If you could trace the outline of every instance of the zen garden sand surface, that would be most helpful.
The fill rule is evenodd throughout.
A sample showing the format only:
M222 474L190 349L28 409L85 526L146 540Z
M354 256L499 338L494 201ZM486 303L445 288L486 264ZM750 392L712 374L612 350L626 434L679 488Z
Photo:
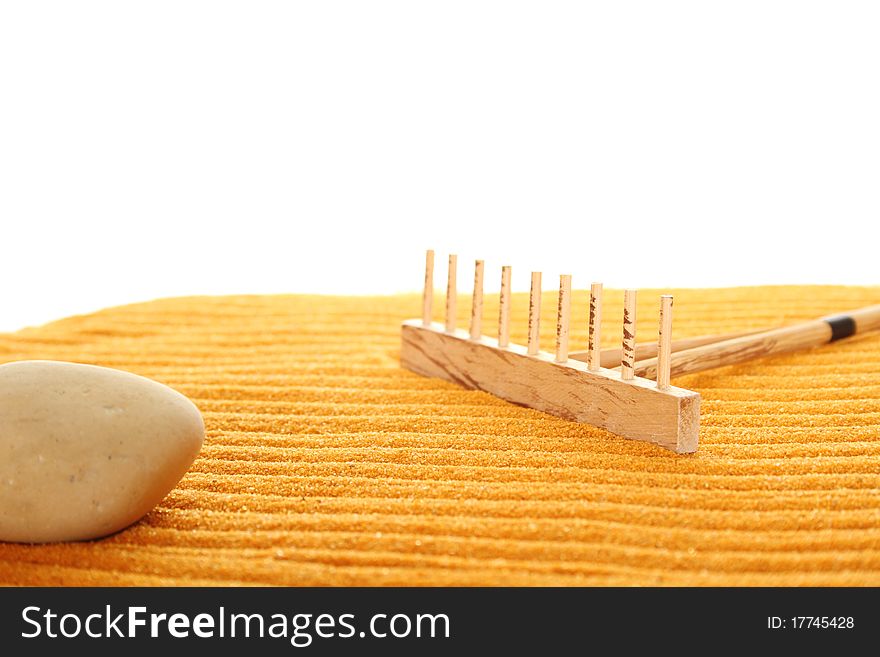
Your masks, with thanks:
M880 335L871 332L810 350L674 377L673 384L701 394L700 444L697 453L682 454L509 403L490 394L419 376L400 367L400 322L419 314L419 295L383 297L245 296L167 299L121 307L0 336L1 361L44 359L77 361L126 370L164 383L192 399L205 416L206 442L184 478L138 523L100 540L37 545L0 542L0 584L129 585L275 584L288 585L880 585ZM675 295L674 339L748 333L771 326L787 326L877 302L880 289L853 287L766 287L712 290L640 290L637 303L638 343L657 341L657 298L663 291ZM600 321L601 350L620 349L624 293L605 289ZM528 294L509 295L510 343L528 344ZM572 353L587 342L587 323L572 313L569 338ZM499 313L498 298L483 298L483 332L491 331ZM559 299L546 290L540 304L544 317L555 317ZM466 327L472 303L461 294L455 323ZM541 323L540 344L555 345L556 322ZM588 308L590 291L573 289L572 308ZM443 323L445 309L438 306L430 319Z

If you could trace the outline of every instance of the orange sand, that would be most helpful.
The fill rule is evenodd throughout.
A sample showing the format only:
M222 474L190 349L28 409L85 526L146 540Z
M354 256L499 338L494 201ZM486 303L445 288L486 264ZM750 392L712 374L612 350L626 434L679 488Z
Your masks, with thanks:
M162 381L191 397L204 413L208 434L200 457L176 489L140 523L108 539L85 543L35 546L0 543L0 584L46 585L880 585L880 334L868 335L807 352L725 368L674 381L704 395L700 452L687 457L508 404L490 396L412 374L398 368L399 321L420 314L418 296L373 298L273 296L168 299L107 310L0 337L1 360L44 358L70 360L121 368ZM676 337L787 323L880 302L879 288L781 287L676 292ZM618 341L622 294L609 292L603 317L606 347ZM656 293L641 292L639 339L656 337ZM545 348L552 348L556 294L545 293ZM525 341L526 300L516 297L512 339ZM577 321L571 348L585 342L585 321ZM585 292L577 292L575 318L585 314ZM487 300L486 323L491 328L498 307ZM461 326L470 304L461 298Z

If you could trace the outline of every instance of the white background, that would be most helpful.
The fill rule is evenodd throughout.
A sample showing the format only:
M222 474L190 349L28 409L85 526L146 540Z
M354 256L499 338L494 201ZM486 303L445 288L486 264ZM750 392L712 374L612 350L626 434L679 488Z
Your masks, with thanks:
M420 288L424 248L438 249L438 287L448 250L460 253L464 289L474 256L486 258L490 286L502 261L514 266L516 288L526 289L528 269L573 273L576 288L598 279L611 286L709 286L772 283L880 283L876 254L880 208L880 5L873 2L601 2L254 2L88 2L6 2L0 5L0 291L0 331L105 307L168 295L260 292L389 293Z

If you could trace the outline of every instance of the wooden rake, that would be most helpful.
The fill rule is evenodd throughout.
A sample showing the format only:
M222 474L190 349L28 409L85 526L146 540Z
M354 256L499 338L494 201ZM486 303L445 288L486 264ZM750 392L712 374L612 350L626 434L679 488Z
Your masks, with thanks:
M541 272L532 272L531 281L527 346L510 344L511 266L502 266L499 319L497 337L482 335L483 260L476 260L470 326L468 331L455 328L457 256L449 255L445 324L432 322L434 271L434 251L427 251L422 318L402 323L401 366L422 375L444 379L468 388L486 391L506 400L568 419L601 427L623 437L655 443L678 453L693 453L698 447L700 394L670 385L670 378L761 357L805 349L880 328L880 305L780 328L671 340L673 296L661 295L659 311L659 340L655 343L636 343L636 290L624 291L622 346L618 349L600 350L602 284L593 282L590 291L587 350L570 352L571 275L560 275L555 354L539 350Z

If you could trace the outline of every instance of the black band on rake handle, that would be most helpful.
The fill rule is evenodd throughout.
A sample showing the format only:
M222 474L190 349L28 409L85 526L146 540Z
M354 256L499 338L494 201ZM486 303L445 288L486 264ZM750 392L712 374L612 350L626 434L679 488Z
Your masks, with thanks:
M831 342L852 336L856 333L856 322L850 315L840 315L824 318L824 321L832 328L832 334L829 342Z

